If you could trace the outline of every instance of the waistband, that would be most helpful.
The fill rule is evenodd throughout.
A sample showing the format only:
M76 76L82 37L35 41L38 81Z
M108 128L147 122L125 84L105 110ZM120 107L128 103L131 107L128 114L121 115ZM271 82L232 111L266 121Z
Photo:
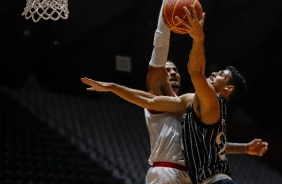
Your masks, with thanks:
M173 168L184 171L188 171L187 170L186 166L180 164L169 162L154 162L153 165L153 167L166 167Z

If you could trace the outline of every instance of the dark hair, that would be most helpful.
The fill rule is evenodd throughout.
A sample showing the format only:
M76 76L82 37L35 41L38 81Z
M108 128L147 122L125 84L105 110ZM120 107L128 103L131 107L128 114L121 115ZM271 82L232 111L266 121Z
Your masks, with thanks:
M245 92L246 86L246 81L242 75L237 71L235 67L231 66L227 66L226 69L227 71L228 69L231 73L231 77L229 79L228 83L234 86L234 89L229 97L229 101L233 101Z

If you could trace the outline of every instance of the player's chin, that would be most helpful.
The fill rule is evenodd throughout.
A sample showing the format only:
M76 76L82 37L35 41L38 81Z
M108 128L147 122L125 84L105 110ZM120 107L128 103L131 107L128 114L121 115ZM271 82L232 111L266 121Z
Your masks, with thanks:
M174 88L180 88L182 86L178 83L171 83L171 87Z
M206 80L207 82L212 84L213 82L210 78L206 78Z

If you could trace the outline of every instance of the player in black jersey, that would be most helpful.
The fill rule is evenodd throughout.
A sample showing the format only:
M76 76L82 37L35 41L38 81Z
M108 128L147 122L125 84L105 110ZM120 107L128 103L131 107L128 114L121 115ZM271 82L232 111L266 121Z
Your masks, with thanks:
M246 82L244 78L234 67L230 66L223 70L217 72L213 72L207 79L205 76L205 68L206 62L204 46L204 33L203 29L205 16L204 12L200 20L197 18L195 10L193 6L191 14L185 6L184 8L188 19L187 21L177 18L184 25L183 29L186 30L193 40L187 67L189 73L195 90L195 94L192 103L188 106L184 123L183 132L183 139L184 153L190 176L191 179L194 184L208 184L212 183L221 184L236 184L230 177L230 167L226 158L225 153L227 142L226 126L227 108L227 102L231 102L238 96L243 93L246 87Z

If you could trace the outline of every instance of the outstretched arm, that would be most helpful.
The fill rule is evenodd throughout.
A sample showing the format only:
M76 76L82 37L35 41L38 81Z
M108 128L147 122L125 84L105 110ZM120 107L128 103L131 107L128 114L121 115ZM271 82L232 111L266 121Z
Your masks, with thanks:
M114 83L96 81L85 77L81 78L82 84L83 83L89 86L89 87L85 89L88 91L107 92L111 92L115 94L125 100L129 102L139 106L143 108L151 109L157 111L164 111L173 113L177 113L181 114L185 113L187 104L192 101L193 95L195 94L191 93L190 93L183 95L179 97L159 96L154 95L144 91L130 88Z
M258 156L262 157L266 152L268 149L268 143L264 141L261 140L263 139L253 139L251 142L247 143L235 143L227 142L226 154L247 154L251 155Z

